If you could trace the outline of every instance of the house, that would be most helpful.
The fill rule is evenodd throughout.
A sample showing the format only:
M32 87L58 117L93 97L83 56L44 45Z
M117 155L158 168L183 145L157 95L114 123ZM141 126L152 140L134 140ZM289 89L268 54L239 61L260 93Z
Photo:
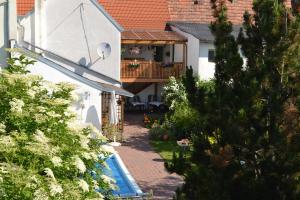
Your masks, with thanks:
M214 38L210 31L209 26L213 18L210 0L153 0L143 1L121 0L98 0L105 9L117 22L123 26L124 30L121 34L122 41L121 80L125 88L133 93L138 95L143 102L148 102L148 95L157 95L159 100L162 88L170 76L180 77L185 71L185 66L192 66L195 74L202 79L207 80L214 77ZM239 0L227 5L229 18L234 23L234 35L238 34L240 25L242 24L243 15L245 10L251 10L252 4L252 0Z
M74 83L77 87L76 92L80 97L73 107L78 115L78 121L85 123L91 123L100 130L102 125L110 120L110 116L112 112L110 103L116 105L116 103L111 101L113 95L118 99L117 106L114 110L118 110L118 122L120 129L124 120L122 99L125 95L131 98L132 94L123 89L120 79L121 33L123 29L103 8L96 0L66 0L62 1L58 0L17 0L18 23L16 24L17 32L14 37L10 37L11 46L18 49L22 53L37 60L36 64L30 68L31 73L43 76L44 79L53 82L67 82Z
M215 68L214 57L215 53L214 48L214 37L211 32L209 27L214 18L213 18L210 0L202 0L182 1L176 0L174 1L168 0L169 4L169 10L171 18L167 25L170 29L183 35L188 38L187 50L188 52L187 65L193 67L194 73L204 80L208 80L214 77ZM233 35L237 37L239 33L239 30L243 22L243 16L245 11L252 12L252 0L237 0L227 4L228 11L227 14L229 19L233 24Z

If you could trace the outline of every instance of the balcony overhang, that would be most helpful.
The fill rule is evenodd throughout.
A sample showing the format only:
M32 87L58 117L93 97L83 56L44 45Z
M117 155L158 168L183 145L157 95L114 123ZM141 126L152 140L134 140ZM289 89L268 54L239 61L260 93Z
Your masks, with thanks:
M187 38L173 31L166 31L146 30L128 30L122 32L122 44L139 44L154 45L175 44L184 44L187 42Z

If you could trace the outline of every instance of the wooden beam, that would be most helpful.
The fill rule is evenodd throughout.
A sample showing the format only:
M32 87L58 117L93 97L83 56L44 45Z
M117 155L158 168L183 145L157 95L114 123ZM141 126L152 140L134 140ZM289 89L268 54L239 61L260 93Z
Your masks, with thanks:
M156 45L160 44L164 45L167 44L184 44L187 42L185 41L171 41L155 40L132 40L122 39L121 43L124 44L139 44Z

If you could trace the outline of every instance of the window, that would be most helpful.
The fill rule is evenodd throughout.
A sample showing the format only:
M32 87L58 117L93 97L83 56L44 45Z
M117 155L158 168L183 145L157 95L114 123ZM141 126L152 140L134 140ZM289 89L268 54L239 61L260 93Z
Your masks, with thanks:
M215 62L215 50L213 49L209 49L208 52L208 61L211 62Z

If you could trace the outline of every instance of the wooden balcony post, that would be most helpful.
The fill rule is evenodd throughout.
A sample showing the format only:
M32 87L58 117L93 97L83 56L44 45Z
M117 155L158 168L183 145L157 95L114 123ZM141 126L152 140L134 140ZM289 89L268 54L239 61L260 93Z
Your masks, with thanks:
M149 78L152 79L153 77L153 63L151 59L149 62Z
M185 42L183 45L183 64L185 68L187 64L187 46Z

